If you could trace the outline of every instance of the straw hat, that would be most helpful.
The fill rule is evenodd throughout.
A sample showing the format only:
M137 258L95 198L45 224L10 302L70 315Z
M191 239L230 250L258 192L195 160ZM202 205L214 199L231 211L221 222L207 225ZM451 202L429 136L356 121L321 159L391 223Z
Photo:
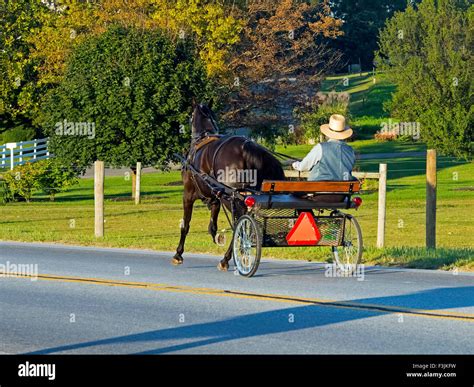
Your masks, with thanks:
M346 121L344 116L337 114L335 114L330 117L328 124L321 125L320 128L321 132L328 137L334 139L343 140L348 138L352 136L353 130L348 126L346 126Z

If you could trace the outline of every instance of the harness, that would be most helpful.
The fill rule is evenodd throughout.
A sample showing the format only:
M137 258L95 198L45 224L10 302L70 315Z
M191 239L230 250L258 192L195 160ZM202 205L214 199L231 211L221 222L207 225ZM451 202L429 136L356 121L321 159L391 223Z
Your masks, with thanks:
M214 133L206 131L192 138L190 149L186 158L186 163L183 164L183 169L191 172L190 177L194 185L200 199L209 206L219 198L215 197L207 198L202 192L196 180L196 175L200 175L201 179L205 181L202 171L194 167L195 158L198 151L202 149L209 144L218 140L222 140L216 149L213 155L208 176L217 180L215 169L216 159L224 145L234 138L240 138L244 139L242 146L245 146L245 144L252 141L244 136L224 135L215 134L219 132L219 128L212 114L203 111L201 105L199 105L201 114L205 117L210 120L214 130ZM270 151L277 157L292 158L285 155Z
M187 161L190 163L194 163L194 159L197 152L199 150L210 143L220 139L223 136L219 135L210 135L206 133L204 136L201 136L193 140L191 144L191 148L189 152L187 157Z
M216 178L215 173L215 163L217 156L219 153L222 147L227 143L233 138L238 137L236 136L232 136L228 135L219 145L214 153L212 160L211 165L210 175L215 178Z
M191 171L190 177L197 192L200 199L209 207L218 199L206 197L202 192L196 180L195 173L192 169L187 167L189 165L193 166L194 164L195 158L197 151L203 148L207 145L220 139L224 136L220 135L210 135L206 132L204 135L194 139L191 144L191 148L186 159L187 163L183 165L183 169ZM213 162L214 164L215 157L216 152L213 158ZM222 144L217 149L217 151L221 148ZM199 170L200 174L202 172Z
M246 143L251 141L243 136L227 135L210 135L206 134L204 137L200 137L192 142L190 151L186 160L189 165L194 165L195 158L197 151L203 148L207 145L213 142L218 140L222 140L213 155L211 163L211 168L209 174L212 178L217 179L215 172L215 166L216 160L223 146L227 144L231 140L239 137L245 139L242 145ZM220 199L217 198L211 198L204 196L197 182L195 177L196 173L191 169L189 169L191 172L191 179L194 185L200 199L209 206L213 203ZM186 169L186 164L182 167ZM202 173L199 169L198 171Z

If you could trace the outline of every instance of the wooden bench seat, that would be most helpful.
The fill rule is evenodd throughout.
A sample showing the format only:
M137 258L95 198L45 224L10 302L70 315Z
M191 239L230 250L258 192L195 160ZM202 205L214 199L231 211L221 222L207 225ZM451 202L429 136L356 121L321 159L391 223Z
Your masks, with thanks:
M261 192L278 193L307 193L330 194L351 194L360 192L361 185L360 181L355 180L353 181L288 181L264 180L262 183Z

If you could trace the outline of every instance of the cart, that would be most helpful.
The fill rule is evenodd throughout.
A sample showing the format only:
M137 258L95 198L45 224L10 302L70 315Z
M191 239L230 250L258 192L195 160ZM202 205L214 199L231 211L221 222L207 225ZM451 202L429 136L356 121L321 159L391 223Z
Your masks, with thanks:
M221 183L211 176L197 170L191 165L182 160L195 176L199 175L203 182L208 185L214 195L220 200L225 201L231 214L227 214L226 205L222 206L233 232L232 241L232 255L239 274L246 277L251 277L258 271L263 247L291 247L306 246L330 248L337 268L346 275L355 272L362 259L363 242L361 229L355 217L342 210L357 209L362 203L361 197L352 196L360 192L361 184L359 180L318 182L310 181L276 181L264 180L259 191L247 188L237 189Z

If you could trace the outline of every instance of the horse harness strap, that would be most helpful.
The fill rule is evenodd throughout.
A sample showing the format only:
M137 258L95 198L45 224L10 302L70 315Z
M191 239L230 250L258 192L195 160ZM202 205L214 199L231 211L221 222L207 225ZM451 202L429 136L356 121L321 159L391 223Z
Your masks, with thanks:
M208 136L200 140L195 146L194 150L197 151L206 145L210 143L220 139L222 137L220 136L214 135L212 136Z
M193 163L196 152L205 146L212 142L219 140L219 139L223 137L219 135L206 135L206 136L199 138L192 142L191 146L193 147L190 150L187 158L188 162Z
M215 171L215 163L217 156L219 153L222 147L230 140L237 136L227 136L227 138L224 138L215 151L213 156L211 165L210 174L212 177L216 178L214 171Z
M215 151L212 159L211 168L209 175L214 178L216 178L214 171L215 171L215 165L216 159L220 151L224 145L228 143L231 139L241 137L245 139L243 144L252 141L242 136L228 135L229 136L212 135L208 135L198 140L194 145L193 149L190 150L187 161L191 166L194 162L194 158L198 150L199 150L209 143L222 139L222 142L220 143ZM201 200L209 205L215 200L208 198L203 195L201 190L198 185L195 178L195 174L191 169L191 178ZM205 180L201 175L200 178ZM203 173L201 171L200 175Z
M190 151L187 158L187 162L191 165L194 163L194 159L196 154L198 150L209 144L222 138L222 135L206 135L206 136L196 140L196 141L193 145L193 147ZM196 173L190 168L191 174L190 176L197 191L198 195L202 201L207 203L209 206L213 200L205 197L202 192L199 186L196 181L195 177Z

